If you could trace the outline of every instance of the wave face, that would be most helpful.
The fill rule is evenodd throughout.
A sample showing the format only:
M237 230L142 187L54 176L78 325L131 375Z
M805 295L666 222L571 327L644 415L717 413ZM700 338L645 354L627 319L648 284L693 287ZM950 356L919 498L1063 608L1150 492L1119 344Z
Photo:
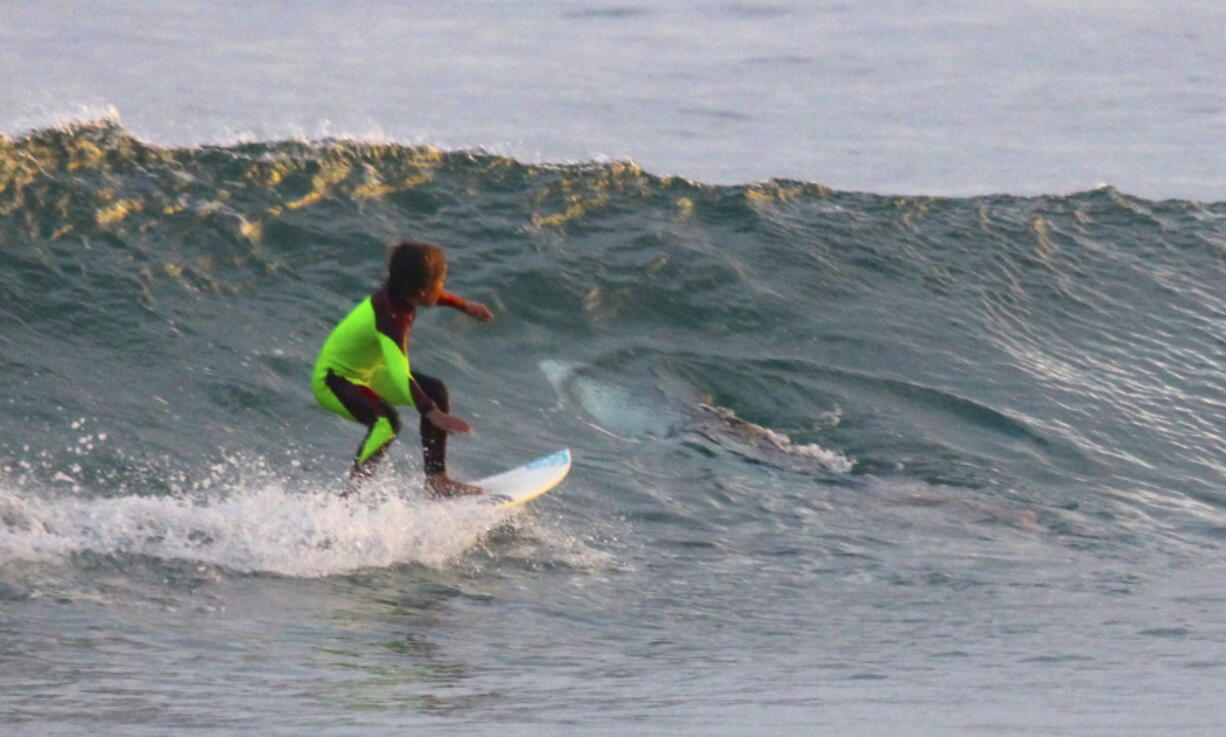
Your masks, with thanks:
M829 723L891 725L913 733L918 704L940 733L984 734L983 724L1033 727L1035 694L1044 695L1043 725L1144 724L1195 711L1201 724L1218 688L1223 519L1226 204L1141 200L1108 188L1066 196L917 199L842 192L795 180L723 187L649 174L630 163L540 166L482 153L343 140L162 148L144 143L111 121L0 138L0 635L0 708L20 733L88 734L254 726L271 734L389 734L456 723L477 734L573 732L574 723L621 735L627 723L662 725L681 734L754 733L764 718L797 736ZM354 502L337 498L362 429L314 406L307 382L317 348L334 323L379 283L389 240L434 240L448 249L450 291L489 304L498 318L483 326L452 310L423 310L414 332L413 367L448 381L455 411L479 431L449 446L452 474L475 479L568 446L577 461L565 484L513 516L423 501L416 439L407 432L386 469Z
M189 505L232 517L229 534L251 536L252 504L270 518L300 497L326 508L361 433L313 406L306 380L318 345L333 323L379 282L387 242L407 236L443 244L450 257L449 290L490 304L499 318L485 327L445 309L424 314L415 333L413 366L445 378L478 436L452 441L457 475L479 476L569 444L578 458L573 487L554 502L588 522L606 514L695 532L735 520L771 531L781 510L857 507L854 525L897 524L871 504L940 504L1043 529L1055 546L1195 554L1223 532L1223 316L1226 204L1140 200L1111 189L1047 197L904 198L842 192L795 180L719 187L646 173L631 163L537 166L483 153L343 140L267 142L171 149L146 145L112 122L43 130L0 143L0 461L0 496L7 504L0 553L14 557L97 549L190 558L191 530L166 549L126 540L144 517L173 524ZM399 560L432 561L410 549L296 566L295 542L280 553L200 554L211 564L317 575ZM109 533L63 521L118 508L119 530ZM405 480L416 475L415 439L396 461ZM728 484L757 488L753 505ZM227 530L198 535L206 548Z

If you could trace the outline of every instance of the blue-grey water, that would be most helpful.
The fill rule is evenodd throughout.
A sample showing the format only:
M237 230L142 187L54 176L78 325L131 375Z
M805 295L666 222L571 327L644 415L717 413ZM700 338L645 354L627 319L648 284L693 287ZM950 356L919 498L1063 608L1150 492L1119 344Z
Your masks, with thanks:
M7 735L355 734L1219 735L1226 715L1218 693L1226 668L1226 413L1225 370L1226 190L1222 186L1221 10L1209 3L1034 3L995 8L973 3L344 3L4 3L0 13L0 353L0 733ZM477 478L566 445L577 461L564 485L514 515L424 502L412 437L357 504L336 496L361 430L314 407L306 378L327 329L379 281L386 242L407 235L443 243L451 257L450 290L491 305L498 320L482 326L448 310L423 311L414 336L413 365L449 381L458 413L479 431L452 443L454 475Z
M384 0L280 2L92 0L85 2L3 3L0 11L0 131L12 133L67 119L115 112L143 140L169 145L343 135L432 144L448 149L480 147L532 163L631 158L650 171L722 185L788 176L845 190L911 194L1062 194L1107 184L1147 198L1226 199L1226 154L1217 143L1226 128L1226 93L1218 72L1226 63L1226 9L1212 0L1016 0L1006 3L911 0L684 0L666 3L577 0L467 0L403 3Z

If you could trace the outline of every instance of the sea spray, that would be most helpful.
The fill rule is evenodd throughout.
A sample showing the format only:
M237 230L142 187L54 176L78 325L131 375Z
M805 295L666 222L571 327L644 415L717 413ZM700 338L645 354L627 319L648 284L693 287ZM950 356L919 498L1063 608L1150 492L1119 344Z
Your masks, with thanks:
M0 488L0 558L52 558L80 552L114 555L131 554L198 562L238 572L270 572L293 576L316 577L405 563L440 567L469 549L478 538L507 519L507 513L483 506L387 496L373 502L341 498L332 490L304 490L286 482L268 482L248 488L221 489L212 499L193 494L101 498L84 496L43 497L26 489Z

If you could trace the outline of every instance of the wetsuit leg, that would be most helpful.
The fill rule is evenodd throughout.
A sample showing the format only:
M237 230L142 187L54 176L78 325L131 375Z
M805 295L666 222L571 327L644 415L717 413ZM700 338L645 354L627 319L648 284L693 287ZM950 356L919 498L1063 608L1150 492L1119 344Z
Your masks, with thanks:
M446 473L446 454L447 434L422 416L420 422L420 431L423 450L423 464L427 477ZM449 395L445 383L439 379L414 371L413 379L444 413L450 413Z
M350 475L350 481L362 480L371 476L385 455L387 448L399 432L401 425L398 413L391 404L368 387L352 383L329 370L325 383L353 418L367 426L367 433L357 453Z

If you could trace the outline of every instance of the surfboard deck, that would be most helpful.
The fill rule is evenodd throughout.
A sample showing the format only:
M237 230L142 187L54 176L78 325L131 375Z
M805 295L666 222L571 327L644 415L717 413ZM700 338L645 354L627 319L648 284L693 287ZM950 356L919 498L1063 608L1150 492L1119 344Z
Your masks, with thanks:
M545 493L559 484L568 475L572 462L570 449L564 449L505 472L470 482L485 489L485 493L478 497L469 497L483 504L491 504L501 508L510 508L519 506Z

